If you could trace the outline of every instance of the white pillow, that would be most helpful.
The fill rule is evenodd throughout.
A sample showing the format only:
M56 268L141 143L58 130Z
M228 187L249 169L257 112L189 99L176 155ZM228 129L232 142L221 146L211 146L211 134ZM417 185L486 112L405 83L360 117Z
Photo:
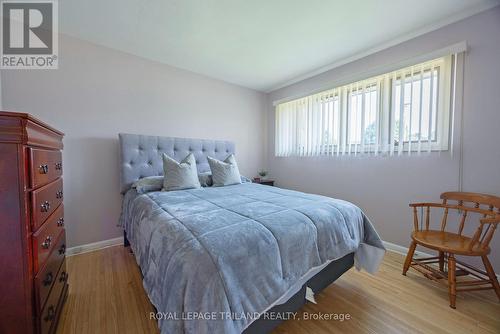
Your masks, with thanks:
M137 193L142 194L146 193L147 192L159 191L162 189L164 182L164 177L162 176L148 176L150 177L145 177L140 179L133 183L132 188L136 189Z
M180 163L164 154L163 155L164 183L164 190L168 191L197 188L201 187L198 177L195 156L190 152Z
M241 178L234 154L230 154L223 162L214 158L208 157L207 158L212 174L213 186L223 186L242 183Z

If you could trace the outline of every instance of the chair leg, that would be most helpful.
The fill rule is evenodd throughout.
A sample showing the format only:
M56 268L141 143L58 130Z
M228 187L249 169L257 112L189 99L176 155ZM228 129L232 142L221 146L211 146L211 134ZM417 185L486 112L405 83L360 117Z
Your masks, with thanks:
M448 257L448 283L449 291L450 307L454 309L456 308L455 304L456 304L456 262L454 255L455 254L449 254Z
M442 273L444 270L444 252L440 251L439 252L439 269Z
M500 286L497 278L493 268L486 255L483 255L482 258L483 263L490 279L492 282L493 287L499 300L500 300Z
M409 248L405 261L402 274L406 276L406 272L407 272L410 266L411 262L413 258L414 252L416 248L417 245L413 240Z

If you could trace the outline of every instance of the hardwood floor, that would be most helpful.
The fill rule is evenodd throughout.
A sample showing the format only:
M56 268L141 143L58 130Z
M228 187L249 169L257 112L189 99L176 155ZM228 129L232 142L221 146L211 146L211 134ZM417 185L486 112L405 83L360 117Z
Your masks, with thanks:
M280 325L274 332L275 334L290 333L494 333L500 333L500 304L492 290L473 293L462 293L457 296L457 310L449 309L447 290L418 275L410 269L406 277L401 275L403 255L388 252L379 271L375 276L352 269L316 297L317 305L308 302L297 315L302 320L290 320ZM116 246L93 252L67 258L70 288L68 299L62 313L57 334L76 333L158 333L156 322L148 318L153 309L142 287L141 276L132 254L122 246ZM351 319L342 321L334 320L304 320L306 314L349 314Z

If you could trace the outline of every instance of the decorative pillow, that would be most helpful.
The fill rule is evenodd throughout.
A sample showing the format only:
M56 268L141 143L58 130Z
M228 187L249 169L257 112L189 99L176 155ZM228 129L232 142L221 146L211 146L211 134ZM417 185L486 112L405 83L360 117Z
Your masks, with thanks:
M162 189L164 181L164 177L162 176L148 176L150 177L145 177L140 179L133 183L132 188L136 189L137 193L142 194L146 193L147 192L159 191Z
M142 194L149 192L160 191L162 190L164 183L164 176L148 176L150 177L145 177L138 180L132 184L132 188L136 189L137 193ZM211 187L213 184L212 176L211 172L198 173L198 177L201 187ZM241 176L241 183L247 183L252 181L245 176Z
M202 187L210 187L213 185L213 181L211 172L206 172L198 174L198 176L199 180ZM241 183L251 183L252 181L248 178L244 176L241 175Z
M165 191L199 188L201 187L198 177L195 156L191 153L183 159L180 163L164 154L163 155L164 182L163 186Z
M206 157L210 166L212 174L213 186L223 186L242 183L238 167L233 153L223 161L218 160L210 157Z

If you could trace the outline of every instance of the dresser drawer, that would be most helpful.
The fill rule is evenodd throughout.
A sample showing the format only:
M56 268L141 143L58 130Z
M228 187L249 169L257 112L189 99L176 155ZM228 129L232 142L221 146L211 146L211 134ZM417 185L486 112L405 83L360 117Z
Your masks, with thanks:
M67 282L68 276L66 269L65 262L63 262L51 289L45 305L40 315L40 333L45 334L49 333L61 309L59 306L61 297L63 299L62 292Z
M62 155L61 151L48 150L29 148L30 164L30 174L31 188L35 188L51 182L62 175Z
M36 231L54 211L59 205L63 200L63 182L61 178L60 178L55 181L35 190L31 192L32 200L32 217L33 231Z
M33 243L33 254L34 272L37 273L42 266L54 247L60 233L64 228L64 208L62 203L50 216L47 220L45 224L34 233L32 237Z
M61 265L65 258L65 235L64 231L62 231L54 247L52 252L46 262L43 268L36 274L35 279L35 292L36 298L37 310L41 310L53 285L57 280L58 271Z

